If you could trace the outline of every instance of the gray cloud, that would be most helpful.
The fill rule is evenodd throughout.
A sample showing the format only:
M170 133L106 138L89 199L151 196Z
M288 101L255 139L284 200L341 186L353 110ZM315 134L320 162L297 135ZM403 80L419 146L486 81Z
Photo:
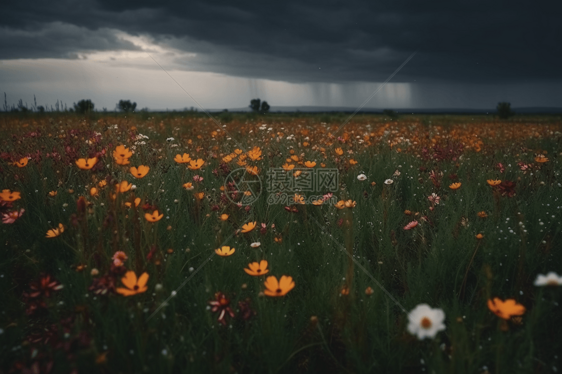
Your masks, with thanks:
M386 2L324 0L272 2L228 1L196 1L190 2L138 0L134 2L109 0L79 2L66 0L53 3L34 2L23 4L11 0L1 13L0 59L55 57L72 58L83 52L98 50L134 49L138 47L119 39L113 30L147 36L159 44L197 55L193 57L177 56L174 61L177 68L199 71L209 71L238 76L304 82L382 81L414 51L420 50L415 57L392 81L421 83L438 82L500 83L562 80L562 51L558 46L562 28L558 18L562 11L562 3L549 1L503 1L489 2L481 0L459 2L406 0Z

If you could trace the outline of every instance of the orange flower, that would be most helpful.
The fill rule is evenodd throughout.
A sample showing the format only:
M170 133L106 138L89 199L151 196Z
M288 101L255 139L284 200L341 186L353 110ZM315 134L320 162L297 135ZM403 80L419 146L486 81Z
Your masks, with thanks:
M305 204L305 201L303 196L298 194L295 194L293 198L294 203L297 204Z
M487 213L484 211L479 212L477 213L478 217L483 218L484 218L488 217Z
M283 275L278 282L277 278L274 276L269 276L266 280L264 284L266 288L264 292L265 295L273 297L283 296L287 294L291 290L294 288L295 284L291 276L287 276Z
M188 190L193 190L194 188L191 182L189 182L184 184L183 185L183 186L186 190L190 191Z
M246 170L249 174L257 176L259 171L259 170L256 166L250 167L252 166L248 166L247 168L246 166Z
M358 162L353 159L350 159L349 161L350 165L356 165Z
M549 161L549 159L545 156L541 154L534 158L535 162L540 163L545 163Z
M99 192L97 188L96 187L92 187L90 190L90 195L93 197L98 196Z
M222 214L220 217L221 220L224 221L228 220L229 216L228 214Z
M183 156L178 154L175 156L174 161L180 164L184 163L188 163L192 160L191 159L187 153L184 153Z
M277 243L282 243L282 239L283 240L281 236L276 236L275 238L274 236L274 241Z
M53 238L58 236L64 232L64 227L61 222L58 227L59 228L52 229L47 231L46 237L49 238Z
M116 192L120 192L122 193L126 192L130 190L132 186L132 184L127 182L128 181L123 181L119 184L117 184L115 185L116 189Z
M163 218L163 214L157 214L159 213L158 210L155 210L152 214L146 213L145 214L145 219L150 222L156 222L162 219Z
M345 207L350 208L354 208L356 206L356 202L351 200L347 200L345 203Z
M93 168L96 164L98 160L97 157L93 157L95 158L90 158L86 159L82 158L75 161L77 162L75 162L78 167L83 170L89 170Z
M487 303L490 310L499 317L507 320L514 316L518 316L524 314L526 309L523 305L519 304L518 305L514 299L508 299L504 301L498 298L489 299Z
M20 193L21 192L12 192L8 189L4 189L0 195L0 201L4 201L11 202L17 200L21 198Z
M498 185L501 184L501 180L487 180L487 182L489 185L493 187Z
M449 186L450 189L455 190L459 189L461 187L461 183L459 182L455 183L454 183Z
M263 275L269 272L269 269L267 269L268 265L268 263L266 260L262 260L260 263L256 262L250 263L248 266L249 269L244 269L245 272L250 275L254 276L258 276Z
M312 203L313 205L318 206L322 205L324 201L321 199L317 200L314 200Z
M56 191L50 191L49 194L49 196L53 197L57 196L58 192Z
M335 151L336 154L340 156L343 155L344 152L343 152L342 148L336 148Z
M480 233L476 235L476 238L480 240L481 239L484 237L483 234Z
M223 246L220 248L215 250L216 254L220 255L218 256L226 257L231 255L235 252L235 248L231 248L228 246Z
M26 156L18 161L14 162L14 165L19 166L17 167L21 168L25 167L28 163L29 160Z
M286 163L282 165L282 167L285 171L289 171L293 169L296 166L291 164Z
M151 169L147 166L141 165L137 168L135 167L131 167L130 170L131 173L134 177L139 179L145 177L149 171Z
M116 160L121 159L128 159L132 157L133 153L127 148L123 145L120 145L116 147L116 148L113 152L113 156Z
M116 163L119 165L128 165L130 163L129 160L130 159L124 158L115 158Z
M98 184L100 188L102 188L106 186L107 185L107 181L105 180L101 180Z
M239 149L235 149L234 153L237 155L241 155L239 154L243 153L243 151Z
M131 296L148 291L146 285L149 277L148 273L144 272L138 279L134 271L128 271L125 275L121 280L123 284L126 288L121 288L123 287L116 288L116 292L125 296Z
M343 200L341 200L339 201L335 204L335 207L338 209L343 209L345 206L345 201Z
M197 159L199 160L191 160L190 163L191 164L187 167L191 170L197 170L201 168L205 162L201 159Z
M205 197L205 193L203 192L199 192L201 193L195 193L195 197L200 200L201 200Z
M303 164L308 168L314 168L312 167L316 166L316 162L307 161Z
M137 197L136 199L135 197L134 203L135 207L138 207L141 201L141 198ZM131 207L132 205L132 203L130 202L126 202L125 204L127 207Z
M255 228L257 222L255 220L254 222L250 222L246 224L243 225L242 228L241 232L243 233L247 233L251 231Z
M260 148L256 146L252 150L248 152L248 156L252 161L256 161L261 159L262 152Z

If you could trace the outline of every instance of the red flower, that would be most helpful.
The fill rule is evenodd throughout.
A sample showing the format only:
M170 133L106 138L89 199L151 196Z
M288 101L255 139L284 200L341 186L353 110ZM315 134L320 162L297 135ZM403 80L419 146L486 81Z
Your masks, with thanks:
M214 312L219 312L218 322L226 326L226 318L229 314L232 319L235 315L233 311L230 307L230 300L226 296L226 295L218 291L215 295L215 300L210 301L208 304L212 306L211 311Z

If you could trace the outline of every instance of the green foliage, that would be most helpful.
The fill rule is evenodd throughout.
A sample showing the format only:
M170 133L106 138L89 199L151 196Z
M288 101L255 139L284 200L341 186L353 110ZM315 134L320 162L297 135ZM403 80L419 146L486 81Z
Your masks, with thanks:
M89 99L85 100L83 99L78 102L73 104L75 112L79 114L88 114L92 112L93 112L95 104Z
M120 100L117 105L118 110L119 110L126 113L133 112L135 111L137 105L136 102L131 103L131 101L129 100Z
M496 109L497 109L497 113L500 119L507 119L512 116L514 115L514 113L511 109L511 104L507 102L499 102Z
M558 184L561 169L558 158L560 137L543 137L525 141L526 148L548 151L550 162L528 174L516 167L518 161L532 162L533 155L510 143L487 153L465 152L461 161L425 161L416 155L396 152L381 142L353 155L359 165L340 168L340 188L336 196L358 202L354 209L339 210L332 206L298 206L299 213L288 213L283 205L268 205L266 190L248 211L231 203L214 211L225 176L213 172L222 161L208 158L208 166L194 172L172 161L197 134L192 124L178 125L182 115L156 113L134 125L147 136L146 144L137 144L131 164L151 166L147 177L135 180L125 167L114 164L109 147L99 170L79 170L71 163L45 157L20 170L2 159L1 188L10 188L23 194L16 206L27 210L17 222L0 226L0 299L0 360L6 373L17 364L54 362L53 372L249 372L454 373L505 372L546 372L558 364L560 349L562 288L534 288L536 274L558 271L562 260L562 190ZM70 115L56 116L50 125L45 119L45 133L64 134L67 138L24 136L30 128L1 127L5 152L29 154L40 148L65 155L67 145L83 156L131 136L128 122L115 123L100 114L100 120L86 123ZM103 275L111 273L112 255L119 249L127 254L126 268L150 274L147 292L130 297L94 293L87 289ZM433 340L419 341L407 332L408 318L399 305L409 311L422 302L445 310L447 328ZM48 307L39 317L26 315L22 295L43 272L51 275L65 287L47 299ZM297 286L283 298L260 297L265 277L251 277L243 271L250 261L269 260L270 276L292 275ZM486 308L486 300L493 296L516 299L528 308L520 323L502 322ZM208 307L216 292L226 293L236 314L240 315L240 303L248 300L254 312L248 319L234 318L223 327ZM249 137L245 143L262 146L264 159L259 165L264 185L268 166L282 164L296 142L284 139L264 145ZM485 181L492 178L518 181L515 197L496 196ZM199 187L208 197L200 204L181 186L195 175L205 178ZM341 295L350 262L346 251L348 242L353 248L354 264L350 295ZM155 224L144 221L144 203L156 204L165 217ZM123 180L136 184L136 190L111 198L113 183ZM90 203L84 220L77 220L77 198L83 194ZM62 222L67 228L59 238L45 239L45 232ZM102 144L88 145L81 137L93 131L103 134ZM237 248L233 256L222 258L213 253L222 244ZM105 177L112 182L92 198L87 191ZM447 188L450 174L457 174L463 185L456 192ZM444 172L441 188L433 186L428 171ZM249 234L236 233L243 223L257 221L259 226ZM133 195L144 199L137 209L123 206ZM427 197L435 191L442 201L430 211ZM432 117L432 122L446 128L455 120ZM421 224L408 232L402 228L415 218ZM303 115L302 120L317 125L319 117ZM494 168L498 161L509 167L501 174ZM227 144L208 140L206 149ZM225 223L217 218L224 212L231 216ZM490 216L484 219L475 214L485 210ZM366 173L368 180L358 181L358 173ZM279 125L291 115L278 115ZM381 116L364 117L369 124ZM176 139L171 145L165 141L170 135ZM146 260L154 245L154 259ZM268 226L264 233L259 230L261 222ZM327 167L337 167L330 156ZM368 286L375 291L369 296L365 292ZM186 151L195 154L196 144ZM259 249L248 244L260 241ZM235 121L247 117L232 115ZM115 287L122 287L118 275ZM88 266L80 272L76 265ZM84 132L71 136L74 129Z
M262 101L258 98L259 99L252 99L249 107L253 110L252 111L257 113L264 114L268 112L270 108L269 104L265 101L261 102Z

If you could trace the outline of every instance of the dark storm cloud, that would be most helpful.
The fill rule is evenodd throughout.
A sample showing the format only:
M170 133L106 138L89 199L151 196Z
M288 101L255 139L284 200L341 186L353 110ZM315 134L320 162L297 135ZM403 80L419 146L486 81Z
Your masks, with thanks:
M435 1L430 3L417 0L387 1L295 1L273 2L227 1L137 1L100 0L87 2L69 1L50 4L39 2L35 4L13 2L0 14L0 22L4 26L0 47L0 58L72 56L84 51L126 49L134 47L106 30L120 30L131 34L148 36L161 45L197 54L193 57L177 56L176 63L188 70L212 71L232 75L299 82L314 81L382 81L414 51L419 51L415 58L392 80L407 82L472 82L552 81L561 79L562 54L558 39L562 32L558 18L562 11L562 2L484 1ZM65 42L53 43L48 32L37 32L33 38L3 36L49 29L53 24L74 25L73 38L60 38Z

